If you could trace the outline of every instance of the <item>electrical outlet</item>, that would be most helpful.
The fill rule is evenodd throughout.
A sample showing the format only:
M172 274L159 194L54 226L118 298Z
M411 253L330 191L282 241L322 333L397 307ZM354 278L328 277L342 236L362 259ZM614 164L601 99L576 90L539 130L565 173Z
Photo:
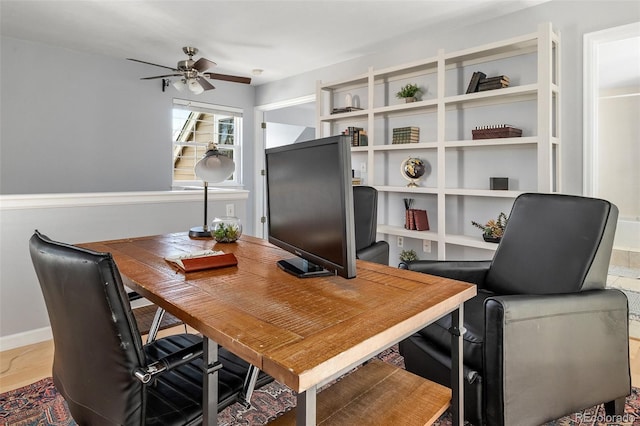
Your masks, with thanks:
M427 253L431 253L431 241L429 240L423 240L423 252Z
M226 216L235 216L235 208L234 204L227 204L226 207Z
M398 236L397 239L397 247L398 247L402 248L403 246L403 238L402 236Z

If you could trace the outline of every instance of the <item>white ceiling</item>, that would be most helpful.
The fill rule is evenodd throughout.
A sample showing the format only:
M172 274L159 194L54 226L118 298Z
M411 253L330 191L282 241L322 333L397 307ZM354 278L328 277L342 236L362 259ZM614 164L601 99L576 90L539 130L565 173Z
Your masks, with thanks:
M423 0L417 1L389 0L383 1L349 0L227 1L93 0L68 1L52 0L0 0L0 29L3 36L50 44L70 49L118 58L134 58L175 68L177 60L187 59L182 52L182 46L195 46L201 51L195 58L204 57L218 63L213 72L252 77L254 85L280 79L375 52L377 44L432 25L460 24L497 16L537 5L548 0ZM150 66L146 76L165 74L166 70ZM262 76L252 76L252 69L264 69Z

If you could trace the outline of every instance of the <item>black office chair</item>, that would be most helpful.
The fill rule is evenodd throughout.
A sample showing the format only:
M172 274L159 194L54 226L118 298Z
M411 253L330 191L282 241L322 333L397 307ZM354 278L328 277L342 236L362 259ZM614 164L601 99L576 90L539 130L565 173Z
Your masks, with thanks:
M628 305L626 296L621 291L605 288L618 212L616 206L604 200L555 194L523 194L515 200L504 234L492 261L417 261L400 263L403 268L475 283L478 287L478 295L464 304L464 378L465 418L475 425L537 425L604 402L608 414L623 413L626 396L631 392L629 355ZM445 385L450 385L450 340L451 317L447 316L399 343L400 352L404 357L407 370Z
M382 264L388 265L389 261L389 244L385 241L380 241L376 242L377 224L377 189L367 186L353 186L356 253L356 258Z
M31 256L46 304L54 339L53 379L57 389L67 401L71 415L78 424L104 424L137 425L153 424L172 425L196 424L202 421L202 387L203 377L202 338L191 334L178 334L156 340L143 346L118 269L109 253L100 253L53 241L36 231L29 242ZM249 364L221 347L218 354L222 367L219 371L219 410L237 401L249 370ZM263 373L257 382L259 387L273 379Z

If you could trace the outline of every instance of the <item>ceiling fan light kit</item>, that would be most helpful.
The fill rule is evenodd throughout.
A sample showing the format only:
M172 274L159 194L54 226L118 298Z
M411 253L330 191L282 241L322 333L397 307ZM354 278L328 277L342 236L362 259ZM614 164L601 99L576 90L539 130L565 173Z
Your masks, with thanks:
M175 73L171 74L140 78L144 80L162 78L162 91L172 83L167 77L179 77L181 78L172 84L178 91L189 91L195 94L199 94L216 88L206 79L214 79L247 84L251 84L251 79L245 77L205 72L218 64L205 58L201 58L196 61L193 60L193 56L199 51L196 47L183 47L183 52L188 55L188 59L184 60L178 61L176 68L166 66L131 58L126 58L129 60L168 69Z

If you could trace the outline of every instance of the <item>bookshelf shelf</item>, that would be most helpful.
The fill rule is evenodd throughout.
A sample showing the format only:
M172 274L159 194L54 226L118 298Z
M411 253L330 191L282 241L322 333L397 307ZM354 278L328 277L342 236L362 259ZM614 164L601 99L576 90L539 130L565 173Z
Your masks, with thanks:
M493 218L501 211L508 212L515 198L526 191L560 192L561 171L559 165L561 142L559 137L561 92L559 84L560 38L549 23L542 23L533 33L453 52L438 51L436 56L381 69L369 68L366 73L338 81L317 84L317 136L322 137L339 133L351 126L363 128L368 138L368 146L352 146L352 168L364 184L375 187L379 191L378 232L390 242L392 264L400 248L393 240L398 237L406 238L405 242L427 240L437 242L436 248L427 258L448 259L448 251L456 255L466 248L484 250L489 258L498 245L484 242L469 222ZM429 171L418 187L408 187L400 174L400 163L409 156L420 158L428 164ZM413 198L416 208L427 210L431 231L411 231L404 228L404 198ZM466 93L471 76L478 71L508 76L506 88ZM522 137L472 139L472 128L508 124L522 129ZM418 84L423 90L422 100L404 104L394 96L397 90L408 83ZM330 115L330 111L344 104L345 95L357 97L363 110ZM393 144L394 137L408 127L420 129L411 135L417 143ZM508 177L511 190L489 190L490 177Z
M375 151L383 151L406 150L434 149L437 149L438 145L434 142L423 142L421 143L414 143L396 144L392 144L378 145L371 147Z

